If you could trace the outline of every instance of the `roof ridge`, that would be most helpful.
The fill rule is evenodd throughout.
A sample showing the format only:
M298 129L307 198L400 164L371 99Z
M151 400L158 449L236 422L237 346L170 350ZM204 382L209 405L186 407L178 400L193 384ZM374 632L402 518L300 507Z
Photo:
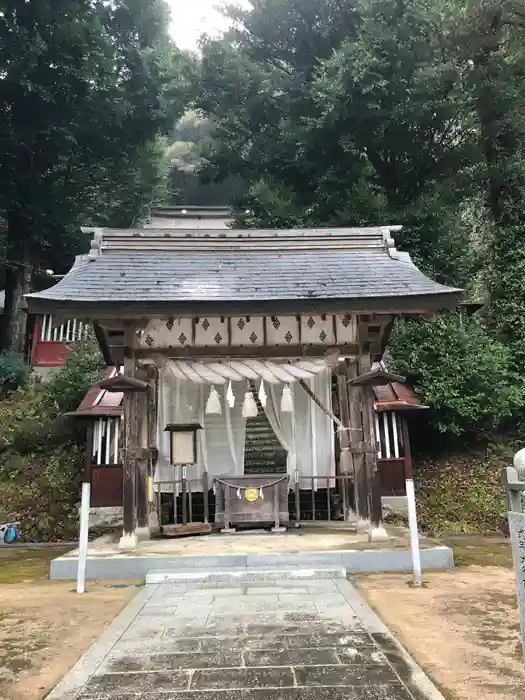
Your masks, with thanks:
M154 228L118 229L82 228L84 233L94 233L89 258L94 261L104 250L211 250L224 249L275 250L336 249L340 250L351 249L373 249L386 252L390 255L397 253L391 233L400 230L401 226L376 226L374 227L335 227L284 229L179 229Z

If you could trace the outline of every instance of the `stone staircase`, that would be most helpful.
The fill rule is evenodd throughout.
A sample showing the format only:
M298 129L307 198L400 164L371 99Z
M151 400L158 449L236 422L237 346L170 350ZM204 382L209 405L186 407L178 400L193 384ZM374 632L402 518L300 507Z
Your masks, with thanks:
M273 430L254 390L253 392L258 409L258 417L247 419L246 426L244 469L244 474L275 474L286 472L286 452L280 444Z

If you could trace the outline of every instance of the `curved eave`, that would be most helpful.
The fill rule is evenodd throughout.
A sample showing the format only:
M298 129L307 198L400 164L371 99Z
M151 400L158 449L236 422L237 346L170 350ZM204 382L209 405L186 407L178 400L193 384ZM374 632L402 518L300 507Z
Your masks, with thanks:
M462 290L453 290L433 294L417 295L346 298L318 298L266 300L146 301L117 300L113 301L67 300L28 295L27 300L29 312L35 314L54 313L64 317L86 318L91 319L152 317L180 315L197 315L205 313L219 315L231 315L247 313L269 314L276 312L293 314L297 312L312 313L338 312L408 314L423 314L429 312L455 308L462 296Z

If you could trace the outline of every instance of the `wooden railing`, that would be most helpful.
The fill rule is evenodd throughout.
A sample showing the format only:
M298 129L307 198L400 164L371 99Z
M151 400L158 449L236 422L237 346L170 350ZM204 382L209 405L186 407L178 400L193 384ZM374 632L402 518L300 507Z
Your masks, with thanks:
M353 477L345 475L326 477L297 477L292 476L289 481L287 502L290 523L295 523L319 521L341 521L350 520L353 512L354 494ZM206 473L201 479L179 479L155 483L156 490L157 508L162 525L175 524L206 523L214 524L218 504L212 481ZM272 493L264 496L274 505L273 516L268 522L275 523L279 484L268 488ZM236 481L244 479L248 488L258 481L254 474L243 477L236 477ZM236 486L227 486L226 502L235 495ZM228 527L230 515L225 507L225 517L220 527Z

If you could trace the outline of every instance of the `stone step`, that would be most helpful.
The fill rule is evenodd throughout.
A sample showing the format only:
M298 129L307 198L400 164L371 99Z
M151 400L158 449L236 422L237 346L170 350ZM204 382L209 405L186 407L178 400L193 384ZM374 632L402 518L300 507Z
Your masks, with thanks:
M200 569L186 570L150 570L146 576L146 584L177 583L195 583L218 582L222 583L265 582L292 580L342 579L346 578L346 570L343 566L320 567L307 568L288 566L290 567L258 568L233 568L209 570Z

